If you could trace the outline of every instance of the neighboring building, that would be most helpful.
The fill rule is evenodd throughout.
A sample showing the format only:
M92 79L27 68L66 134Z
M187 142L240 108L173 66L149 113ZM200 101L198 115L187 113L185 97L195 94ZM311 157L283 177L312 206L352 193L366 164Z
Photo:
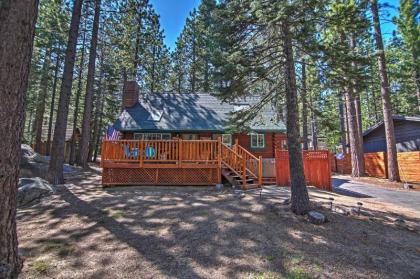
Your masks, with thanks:
M216 97L208 93L139 93L137 84L133 82L128 82L123 93L123 102L124 110L114 124L115 128L122 133L122 139L147 139L151 140L179 138L188 140L215 139L221 136L223 144L230 146L237 143L255 155L265 158L275 158L275 148L283 149L286 144L285 127L284 123L278 120L272 106L267 104L249 124L249 132L236 132L230 133L229 125L231 116L233 112L251 107L259 101L257 97L249 97L237 102L228 103L222 102Z
M420 150L420 117L394 116L393 118L394 124L397 152L418 151ZM364 132L363 137L364 151L365 153L374 152L386 152L386 143L384 127L383 121L381 121Z

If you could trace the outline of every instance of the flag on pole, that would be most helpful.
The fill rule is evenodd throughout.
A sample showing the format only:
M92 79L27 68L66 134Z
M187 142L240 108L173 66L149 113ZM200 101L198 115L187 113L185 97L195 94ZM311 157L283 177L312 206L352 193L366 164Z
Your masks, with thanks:
M109 126L106 133L105 138L107 140L118 140L120 138L120 134L119 133L113 126Z

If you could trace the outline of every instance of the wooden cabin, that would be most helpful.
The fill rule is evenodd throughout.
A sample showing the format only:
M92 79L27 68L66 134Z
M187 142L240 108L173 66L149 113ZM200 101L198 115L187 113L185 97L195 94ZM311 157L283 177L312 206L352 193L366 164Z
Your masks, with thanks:
M394 115L393 117L395 136L397 152L401 152L420 151L420 117L414 117ZM386 152L386 140L383 120L364 132L363 137L364 153L380 152Z
M285 124L277 118L275 111L271 105L264 106L246 126L235 130L232 118L239 111L250 108L260 101L256 96L232 102L222 102L212 94L206 93L139 93L137 82L127 82L124 87L123 98L124 110L112 126L122 134L119 141L104 141L103 145L102 160L104 169L103 176L103 184L110 184L209 185L220 183L223 175L231 180L239 177L239 183L251 185L260 184L263 178L262 165L265 160L272 160L275 156L275 149L283 149L286 144Z

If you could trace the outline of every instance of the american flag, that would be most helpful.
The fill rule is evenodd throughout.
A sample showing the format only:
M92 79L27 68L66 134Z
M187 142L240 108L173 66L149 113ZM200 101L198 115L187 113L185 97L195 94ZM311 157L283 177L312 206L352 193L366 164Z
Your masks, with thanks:
M118 140L120 136L119 132L112 126L109 126L106 133L105 138L107 140Z

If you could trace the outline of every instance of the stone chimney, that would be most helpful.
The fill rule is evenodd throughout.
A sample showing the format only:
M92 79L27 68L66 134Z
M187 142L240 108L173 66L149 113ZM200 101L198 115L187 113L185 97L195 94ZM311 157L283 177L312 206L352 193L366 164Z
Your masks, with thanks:
M136 81L127 81L124 85L122 100L123 100L123 107L125 108L129 108L134 106L138 103L139 95L139 87Z

